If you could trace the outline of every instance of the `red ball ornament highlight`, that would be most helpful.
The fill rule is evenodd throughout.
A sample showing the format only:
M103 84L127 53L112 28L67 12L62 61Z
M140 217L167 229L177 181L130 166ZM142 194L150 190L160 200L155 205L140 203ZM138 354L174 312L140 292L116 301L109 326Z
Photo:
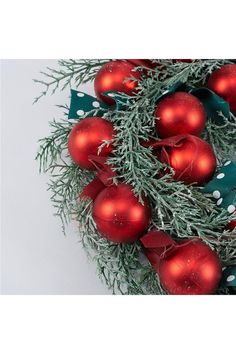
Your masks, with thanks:
M219 257L211 248L199 240L192 240L190 241L186 241L168 250L164 255L159 264L159 274L161 283L163 287L169 294L178 295L202 295L213 294L216 290L219 284L222 274L222 269Z
M95 170L95 167L89 159L89 155L98 155L99 148L102 144L104 140L112 140L114 133L113 125L108 121L102 118L98 117L90 117L83 119L73 127L71 132L68 138L68 148L70 155L74 162L82 168L90 170ZM99 154L99 155L104 157L110 155L112 152L112 143L103 147Z
M216 70L212 73L208 81L208 88L215 92L218 95L224 99L229 103L230 109L232 112L236 112L236 64L227 64Z
M141 72L137 71L133 71L133 69L138 66L130 62L122 60L118 60L116 61L112 61L107 63L103 65L96 75L94 83L94 87L97 98L101 101L109 105L112 105L116 102L111 98L102 94L108 91L113 91L126 93L128 95L132 96L135 92L137 86L137 82L133 80L125 80L129 78L141 79Z
M198 185L202 185L208 182L212 177L215 171L216 167L216 158L213 150L211 146L205 141L195 136L191 135L187 135L182 137L178 136L171 138L166 139L160 142L163 146L160 153L157 152L157 155L161 162L165 163L173 168L175 172L173 178L184 182L188 184L193 183L197 183ZM175 142L172 146L167 146L165 142L170 140L174 138Z
M174 136L180 134L190 134L198 136L201 134L205 127L206 115L203 104L202 105L201 101L191 94L184 92L176 92L162 99L158 104L155 111L156 121L156 130L159 137L164 138Z
M136 241L145 232L149 225L151 217L151 210L149 202L147 198L143 197L144 204L141 204L133 192L131 186L124 184L120 184L116 186L110 186L104 189L97 197L93 205L93 216L98 230L104 237L113 242L118 243L126 243Z

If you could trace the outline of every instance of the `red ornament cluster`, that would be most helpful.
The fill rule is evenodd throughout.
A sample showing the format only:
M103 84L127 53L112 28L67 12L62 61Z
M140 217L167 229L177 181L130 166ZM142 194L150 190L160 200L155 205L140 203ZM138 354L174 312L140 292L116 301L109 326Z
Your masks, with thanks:
M182 181L187 184L194 183L202 185L208 182L211 178L215 171L216 165L216 160L214 152L208 143L197 137L204 131L206 120L206 113L203 105L199 99L189 93L183 92L176 92L166 96L159 101L156 107L155 112L156 121L155 122L156 131L159 137L164 139L157 143L150 143L151 146L154 146L154 153L160 161L172 167L175 172L174 179Z
M201 186L211 179L216 167L216 160L214 152L210 145L198 137L205 128L206 113L202 104L194 95L184 92L176 92L165 97L157 103L155 112L156 122L156 132L162 140L155 142L150 142L149 146L153 146L154 153L160 161L172 167L175 172L173 178L187 183L196 183ZM173 239L171 247L165 249L161 256L155 251L146 250L146 254L155 269L159 273L161 284L169 294L211 294L217 289L221 275L221 265L218 255L201 241L196 239L173 245ZM143 197L142 204L136 197L131 186L124 183L116 185L107 183L110 175L107 171L100 171L90 187L93 201L92 215L98 230L102 236L115 243L123 243L136 241L147 231L151 220L151 207L147 198ZM113 149L112 142L100 148L104 141L111 141L115 135L113 124L104 119L97 117L90 117L82 120L73 127L68 139L68 149L73 161L81 167L90 170L96 170L92 156L106 158L112 154ZM129 95L134 95L138 84L132 78L139 80L142 75L141 71L133 70L138 66L142 66L147 69L153 69L156 64L149 60L143 59L129 59L112 61L102 66L95 78L94 87L98 99L110 105L114 105L114 99L102 95L108 91L124 92ZM236 64L234 65L226 65L212 73L207 86L228 101L232 110L236 110ZM172 62L191 62L191 60L176 60ZM235 226L235 220L229 226L229 228ZM155 260L158 254L158 262Z

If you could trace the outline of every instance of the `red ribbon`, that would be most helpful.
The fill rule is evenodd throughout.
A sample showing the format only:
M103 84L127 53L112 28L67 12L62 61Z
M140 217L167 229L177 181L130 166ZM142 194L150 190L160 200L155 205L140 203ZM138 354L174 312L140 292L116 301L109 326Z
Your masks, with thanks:
M198 150L198 148L196 144L196 139L192 135L186 134L181 134L179 135L173 136L159 141L155 141L143 142L143 146L148 147L153 147L155 152L158 159L167 165L171 165L169 156L168 151L166 148L171 147L180 147L184 141L192 141L194 145L195 143L196 149L196 154ZM181 175L178 176L178 179L180 179L183 173L189 168L190 164L186 168L186 170L182 171Z
M187 134L180 134L175 136L174 136L163 139L159 141L154 141L144 142L144 146L148 147L150 146L154 147L154 150L157 146L157 148L162 147L169 147L180 146L183 139L191 139L191 135Z
M161 259L163 259L172 251L178 248L183 247L187 244L193 242L199 238L185 239L182 240L178 243L173 240L170 235L162 231L159 231L155 228L149 232L140 239L140 241L144 249L144 253L148 259L154 271L158 273L159 271L159 266Z
M161 259L167 251L168 251L176 245L175 241L171 238L171 236L166 233L162 231L158 231L157 229L153 229L141 238L140 240L143 246L145 254L153 268L155 272L159 272L159 264Z
M109 165L106 164L107 160L107 157L93 156L92 155L89 159L94 165L96 167L97 173L95 178L85 187L84 188L80 196L81 199L88 197L92 199L94 201L99 193L106 187L112 185L112 178L116 176L116 174Z

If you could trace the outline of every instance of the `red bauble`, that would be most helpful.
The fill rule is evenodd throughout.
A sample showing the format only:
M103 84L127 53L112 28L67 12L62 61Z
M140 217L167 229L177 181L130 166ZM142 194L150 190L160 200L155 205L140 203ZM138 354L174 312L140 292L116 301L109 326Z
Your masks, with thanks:
M195 240L190 241L186 241L168 250L163 256L160 262L159 271L160 280L163 287L169 294L178 295L202 295L213 294L217 288L222 274L222 270L220 260L216 252L212 251L211 248L199 240Z
M103 102L107 104L112 105L115 103L113 99L102 94L108 91L113 91L126 93L128 95L132 96L135 92L137 86L137 82L133 80L125 80L129 78L141 79L141 72L132 70L137 66L130 62L122 60L118 60L116 61L112 61L107 63L103 65L96 75L94 83L95 92L98 99Z
M215 171L216 167L216 158L214 152L212 148L208 143L201 139L192 135L187 135L182 137L181 135L171 138L165 139L159 143L163 145L161 152L157 152L157 155L161 162L165 163L169 165L174 169L175 173L173 177L174 179L183 181L188 184L193 183L197 183L198 185L202 185L208 182L212 177ZM175 142L172 147L167 145L167 144L172 138Z
M126 184L120 184L116 186L110 186L104 189L97 197L93 205L93 215L98 231L107 239L116 243L123 243L132 242L138 239L145 232L149 225L151 216L151 209L147 198L143 197L144 204L140 203L132 191L132 187Z
M236 64L227 64L216 70L212 73L208 81L208 85L209 89L213 90L215 93L224 99L229 103L231 111L235 112L236 110Z
M82 168L90 170L95 170L95 167L89 159L89 155L98 155L98 149L102 144L104 140L112 140L114 134L114 130L112 124L108 121L102 118L98 117L90 117L83 119L73 127L68 139L68 149L72 159L77 164ZM112 151L112 144L107 145L109 146L104 146L98 156L108 156Z
M200 135L204 129L206 120L206 115L203 104L194 96L188 93L184 92L176 92L162 99L158 104L155 111L156 121L156 130L159 137L164 138L181 134L185 134Z

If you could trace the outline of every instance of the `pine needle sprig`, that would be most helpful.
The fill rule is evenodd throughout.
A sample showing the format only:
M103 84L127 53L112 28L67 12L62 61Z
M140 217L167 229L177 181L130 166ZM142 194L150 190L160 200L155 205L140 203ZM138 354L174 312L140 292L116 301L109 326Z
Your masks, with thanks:
M97 72L101 66L105 63L110 61L106 59L102 60L93 59L95 60L76 60L72 59L66 60L63 59L58 61L58 69L47 67L47 71L42 71L41 74L43 77L43 79L34 79L34 82L39 84L44 87L44 88L40 95L34 99L34 103L39 102L37 101L51 91L52 96L58 89L63 90L69 86L70 88L73 84L77 88L81 83L85 83L93 80Z
M46 172L48 168L51 168L54 163L61 157L67 146L67 141L68 135L72 128L73 124L72 122L67 120L63 120L59 122L54 119L54 120L49 123L49 125L52 130L51 135L39 140L40 148L39 146L39 151L36 156L36 158L39 162L39 166L40 172Z
M229 121L220 111L219 114L223 118L224 123L220 125L214 123L209 120L207 123L206 129L203 134L203 138L208 141L213 148L217 158L219 166L223 164L226 160L236 160L236 118L232 113Z

